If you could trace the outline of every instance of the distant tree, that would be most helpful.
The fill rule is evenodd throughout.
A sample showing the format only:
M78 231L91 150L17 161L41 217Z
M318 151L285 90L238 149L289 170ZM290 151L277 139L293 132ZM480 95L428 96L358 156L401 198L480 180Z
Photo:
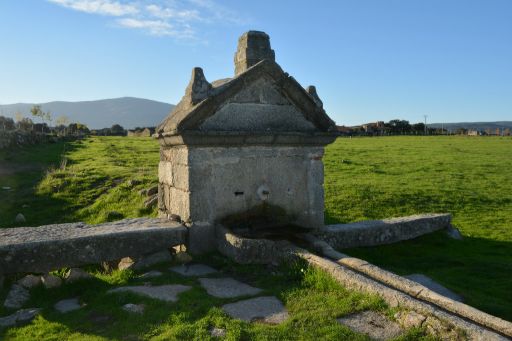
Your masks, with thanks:
M425 130L425 124L421 122L420 123L416 123L411 126L413 132L417 134L423 134Z
M110 129L110 133L111 135L122 136L126 135L126 131L125 130L122 126L118 124L114 124Z
M15 116L15 120L17 124L18 123L22 120L23 120L24 116L21 112L17 111L19 112L16 112L14 116Z
M30 118L22 118L18 123L18 127L20 130L27 131L32 131L34 123L33 122Z
M44 124L47 120L50 124L52 120L52 116L50 111L46 112L43 112L40 105L34 105L30 110L32 116L40 118L43 124ZM40 131L43 132L43 131L44 130Z
M465 128L458 128L455 132L456 134L461 135L466 135L468 132L469 131Z
M387 123L385 123L386 130L387 130L392 134L406 134L411 132L411 126L409 122L410 121L405 120L393 119L395 120L391 120Z

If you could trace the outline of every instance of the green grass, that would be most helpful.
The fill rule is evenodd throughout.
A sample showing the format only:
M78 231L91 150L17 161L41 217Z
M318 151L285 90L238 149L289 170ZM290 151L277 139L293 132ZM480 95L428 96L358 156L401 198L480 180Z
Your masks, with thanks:
M512 321L512 139L493 137L453 137L400 137L339 139L327 148L325 158L326 223L349 222L366 219L375 219L429 212L448 212L454 215L453 223L464 235L464 241L451 240L441 232L389 246L342 250L400 274L423 272L463 296L467 304ZM130 301L147 303L155 312L143 320L139 325L118 307L122 300L101 294L114 283L138 282L125 274L103 275L98 272L95 280L36 295L32 304L45 308L43 315L35 324L7 331L4 338L37 339L39 333L49 339L87 339L93 336L119 339L124 327L126 334L158 339L202 339L209 325L227 326L233 339L334 338L349 332L335 324L332 318L360 309L354 302L350 310L341 303L345 296L358 295L339 288L322 290L316 286L326 282L311 275L306 278L271 276L262 267L230 267L236 268L235 274L246 273L251 282L265 288L285 301L292 314L292 322L279 327L248 325L228 319L217 307L225 301L212 300L199 287L184 295L186 304L159 308L154 302L130 296ZM26 216L28 226L81 220L90 223L106 222L108 213L115 210L125 217L155 216L155 209L144 209L144 197L137 192L157 184L159 149L157 141L148 138L95 137L80 141L37 146L8 152L0 150L0 187L9 186L12 190L0 190L0 227L15 226L14 217L21 212ZM83 292L89 304L86 310L64 317L52 312L51 306L57 298L65 298ZM95 322L94 314L113 316L113 320L102 327ZM133 179L142 182L132 188L126 182ZM5 175L8 168L17 172ZM0 300L5 297L5 289L0 294ZM0 310L0 317L8 312Z
M276 326L260 323L248 323L229 318L220 307L224 304L234 302L240 299L220 299L208 295L195 278L183 277L168 270L169 265L155 267L165 273L162 277L151 279L152 284L183 284L193 286L191 290L180 294L178 303L166 303L128 293L116 294L106 294L107 290L120 285L142 285L144 281L131 271L119 271L109 274L90 268L90 272L95 274L95 278L71 284L64 284L61 288L48 290L37 288L32 290L31 300L26 306L43 307L43 312L35 321L28 325L0 331L0 339L9 340L205 340L212 339L209 332L212 327L224 328L227 332L226 340L368 340L364 336L355 334L337 322L336 318L358 311L375 310L391 316L393 312L376 296L362 294L344 289L325 273L298 263L271 267L263 266L237 265L216 254L211 254L196 260L212 265L224 272L215 276L232 276L247 283L263 289L262 296L275 295L285 303L291 317L281 325ZM59 300L77 296L86 306L80 310L65 314L58 313L52 307ZM122 310L122 306L127 303L145 304L144 315L133 315ZM424 332L410 331L404 339L420 339L424 337ZM7 313L0 308L0 315Z
M377 219L431 212L447 212L453 214L453 224L464 234L464 241L450 240L441 232L413 240L387 246L346 250L344 252L364 259L400 274L423 273L462 295L467 304L512 321L512 138L506 137L399 137L339 139L327 148L324 159L325 167L326 223L350 222L367 219Z
M5 169L31 163L38 167L28 170L22 170L7 176L0 176L0 187L11 187L11 191L6 191L6 198L0 201L0 226L5 227L16 226L14 219L18 213L23 213L27 220L24 225L28 226L75 221L83 221L89 223L97 223L109 221L109 212L119 212L118 219L124 217L154 216L156 212L154 208L145 209L144 204L145 197L138 193L141 189L148 188L157 184L159 153L158 142L149 138L96 137L74 142L39 146L7 152L0 152L0 160ZM140 184L133 186L128 185L128 180L139 180Z

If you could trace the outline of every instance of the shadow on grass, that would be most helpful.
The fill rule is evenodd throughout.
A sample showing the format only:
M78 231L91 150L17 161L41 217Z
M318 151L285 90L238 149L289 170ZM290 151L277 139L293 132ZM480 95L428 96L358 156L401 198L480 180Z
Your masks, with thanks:
M512 243L481 238L466 237L462 240L454 240L446 236L443 230L438 232L415 239L394 244L376 247L345 249L343 252L363 259L401 275L416 273L423 273L464 297L464 302L479 309L512 322Z
M0 151L0 161L3 169L9 170L0 175L0 223L0 227L35 226L59 222L61 218L65 213L69 204L62 200L56 199L48 195L41 195L36 193L38 183L45 177L48 169L59 168L65 154L84 147L82 140L72 142L62 142L30 146ZM26 223L15 223L15 216L20 213L26 217Z

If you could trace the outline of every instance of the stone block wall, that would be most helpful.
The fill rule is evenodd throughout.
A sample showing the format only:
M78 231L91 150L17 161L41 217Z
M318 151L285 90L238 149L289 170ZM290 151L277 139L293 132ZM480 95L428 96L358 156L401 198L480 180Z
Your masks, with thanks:
M264 202L284 209L288 215L295 217L295 223L304 227L317 228L323 226L324 216L322 147L265 146L217 147L174 146L162 149L159 168L160 216L166 217L172 214L180 216L182 221L197 224L211 224L228 215L244 212Z

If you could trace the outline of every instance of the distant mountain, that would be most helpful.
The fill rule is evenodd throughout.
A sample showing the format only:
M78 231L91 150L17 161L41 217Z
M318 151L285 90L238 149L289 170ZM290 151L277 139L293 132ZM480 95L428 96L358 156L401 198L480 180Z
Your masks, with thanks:
M85 124L91 129L110 127L114 124L119 124L128 129L147 126L156 126L167 116L175 105L146 99L127 97L121 98L109 99L90 101L68 102L58 101L46 103L39 103L44 111L50 111L54 119L65 114L70 120L70 122L79 122ZM21 112L26 117L31 117L30 110L34 104L32 103L19 103L17 104L0 105L0 115L14 118L15 112ZM35 122L39 122L36 118Z
M470 130L484 131L487 129L493 131L497 128L504 129L508 128L512 129L512 121L498 121L496 122L471 122L449 123L436 123L428 124L429 127L438 128L444 127L446 129L454 131L460 128L464 128Z

